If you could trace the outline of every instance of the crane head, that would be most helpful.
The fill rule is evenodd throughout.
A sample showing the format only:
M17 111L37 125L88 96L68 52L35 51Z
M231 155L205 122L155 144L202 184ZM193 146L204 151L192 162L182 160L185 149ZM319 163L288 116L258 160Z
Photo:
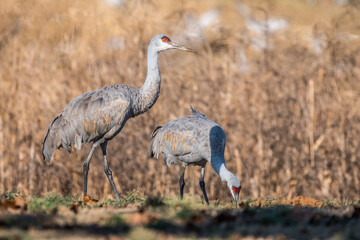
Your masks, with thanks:
M154 44L155 49L159 52L172 49L177 49L190 52L194 52L195 54L195 51L191 49L176 43L171 41L170 38L162 34L158 35L156 35L152 40L150 44Z
M228 181L228 186L233 197L236 203L236 207L238 204L240 191L241 189L241 183L234 175L232 180Z

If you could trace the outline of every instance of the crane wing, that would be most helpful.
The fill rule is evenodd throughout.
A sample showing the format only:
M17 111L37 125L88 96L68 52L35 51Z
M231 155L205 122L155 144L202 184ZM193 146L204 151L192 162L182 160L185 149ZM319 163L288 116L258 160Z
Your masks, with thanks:
M197 145L197 141L194 135L193 131L186 131L172 128L167 125L162 126L158 126L154 131L152 135L152 140L150 146L150 157L156 156L154 157L158 158L159 154L163 153L167 156L183 156L191 153Z
M132 102L125 95L114 91L110 88L102 88L84 94L72 100L65 108L62 114L63 118L62 131L62 144L65 149L64 143L70 147L73 143L79 150L82 143L89 142L101 138L112 129L118 125L123 123L125 119L129 117L129 106Z
M196 140L195 139L191 131L181 131L183 132L175 131L165 131L161 140L162 152L166 152L174 156L182 156L191 153L193 147Z

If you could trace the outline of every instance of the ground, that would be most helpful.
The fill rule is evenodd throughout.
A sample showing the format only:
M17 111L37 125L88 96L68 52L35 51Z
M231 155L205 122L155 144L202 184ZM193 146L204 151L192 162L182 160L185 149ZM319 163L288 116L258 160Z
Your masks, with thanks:
M111 199L97 201L89 196L83 198L65 197L55 194L50 194L41 198L32 197L27 200L18 193L6 193L1 195L0 210L0 239L164 239L190 239L199 238L222 239L325 239L360 239L360 202L355 200L340 203L335 200L331 201L321 201L301 196L290 200L270 199L253 201L248 199L242 199L237 207L232 203L224 203L217 201L212 201L208 207L200 199L188 198L181 200L177 198L147 197L135 191L122 198L120 204Z

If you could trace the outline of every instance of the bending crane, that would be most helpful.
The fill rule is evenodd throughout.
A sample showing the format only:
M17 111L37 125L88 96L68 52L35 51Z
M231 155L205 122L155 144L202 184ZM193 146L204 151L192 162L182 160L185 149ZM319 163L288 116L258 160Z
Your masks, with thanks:
M174 120L159 126L153 132L151 138L151 142L148 156L158 158L162 154L163 161L169 166L180 161L183 165L181 176L179 180L180 192L181 199L183 196L183 190L185 185L184 178L185 169L187 165L194 165L201 166L200 186L202 190L206 203L209 204L205 188L204 178L205 166L208 161L220 177L222 181L226 181L232 195L237 204L241 187L241 182L226 168L224 160L225 141L225 133L219 125L205 117L204 115L197 111L191 106L192 113L190 116Z

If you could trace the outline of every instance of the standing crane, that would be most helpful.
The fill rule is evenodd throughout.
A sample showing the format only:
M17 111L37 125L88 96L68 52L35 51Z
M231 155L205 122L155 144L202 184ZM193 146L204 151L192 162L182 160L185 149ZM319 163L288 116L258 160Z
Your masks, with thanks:
M63 148L71 154L73 145L80 151L82 144L92 142L92 148L86 160L83 165L84 179L84 196L87 196L87 180L90 161L97 146L100 145L103 154L105 174L109 180L117 200L120 201L119 195L112 177L112 172L109 167L106 155L107 143L120 132L129 118L135 117L149 110L155 103L159 96L160 92L161 79L158 62L158 56L159 52L172 49L176 49L193 52L193 50L177 44L173 42L166 36L161 34L153 37L149 44L147 52L147 76L144 85L139 89L126 85L114 85L101 88L85 93L73 99L55 119L51 122L43 141L43 155L49 162L54 153L58 149Z
M174 120L162 125L156 127L152 134L149 152L149 156L157 158L162 155L163 162L169 166L180 161L183 165L181 176L179 180L180 192L181 200L183 197L183 190L185 185L184 176L185 170L187 165L194 165L201 166L200 185L206 202L209 206L209 203L205 188L204 175L206 162L209 162L216 172L220 177L222 181L226 181L232 195L237 205L242 183L226 168L224 160L225 140L225 133L220 126L190 106L192 113L190 116Z

